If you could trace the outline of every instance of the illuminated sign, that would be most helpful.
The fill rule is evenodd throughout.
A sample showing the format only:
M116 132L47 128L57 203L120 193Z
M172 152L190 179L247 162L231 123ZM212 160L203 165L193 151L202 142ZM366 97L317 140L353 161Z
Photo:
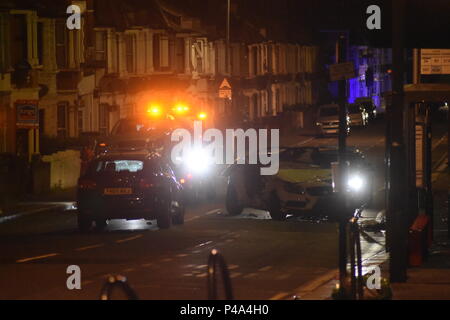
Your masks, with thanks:
M19 100L15 102L16 108L16 125L20 127L33 127L39 125L39 117L38 100Z

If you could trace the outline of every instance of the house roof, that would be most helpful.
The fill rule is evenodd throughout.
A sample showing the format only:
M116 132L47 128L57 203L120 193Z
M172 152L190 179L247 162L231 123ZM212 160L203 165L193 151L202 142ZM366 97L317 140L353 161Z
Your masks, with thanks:
M147 27L154 29L164 29L168 27L157 1L153 0L129 0L125 1L121 0L96 0L94 4L95 20L95 27L107 27L114 28L120 31L138 26Z

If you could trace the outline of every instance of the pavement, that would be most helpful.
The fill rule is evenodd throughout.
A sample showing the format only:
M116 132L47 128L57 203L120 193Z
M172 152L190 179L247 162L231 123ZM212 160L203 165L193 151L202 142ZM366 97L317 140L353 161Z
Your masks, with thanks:
M450 229L447 225L449 215L448 210L449 197L448 188L449 184L448 165L448 135L438 135L433 143L433 168L434 218L433 243L428 251L428 256L424 257L424 263L418 267L410 267L407 271L407 281L403 283L391 283L392 300L450 300ZM367 237L361 237L362 251L369 255L365 260L363 256L363 275L372 266L379 266L384 278L389 279L389 255L385 250L384 238L370 232L366 232ZM331 291L339 284L337 269L301 287L293 293L282 298L288 299L311 300L330 300ZM367 215L360 220L362 225L372 220L374 216ZM380 247L371 247L371 238L378 243ZM375 219L379 221L383 214L381 210ZM367 253L371 251L373 254Z
M0 211L0 223L15 219L31 214L41 213L54 210L71 210L75 209L76 189L74 188L69 188L67 189L61 189L53 190L45 194L35 195L26 195L20 200Z

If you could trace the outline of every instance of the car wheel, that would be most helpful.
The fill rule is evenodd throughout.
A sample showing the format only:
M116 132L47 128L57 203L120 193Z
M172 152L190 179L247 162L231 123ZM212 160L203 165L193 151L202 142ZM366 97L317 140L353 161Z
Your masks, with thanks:
M84 214L80 212L77 217L78 227L79 231L83 233L89 232L92 226L92 219L91 219L87 216Z
M243 210L243 206L239 203L239 201L235 187L232 185L228 185L226 197L226 208L229 214L233 216L239 215L241 214Z
M105 219L96 219L95 222L95 229L96 231L100 231L104 230L107 226L107 220Z
M269 211L270 215L273 220L281 221L286 219L287 215L286 213L281 210L281 203L276 193L272 191L272 193L269 200Z
M182 204L181 206L177 208L176 213L172 218L172 223L175 225L180 225L184 224L185 208L184 204L183 206Z
M164 200L160 207L159 214L157 218L157 226L161 229L166 229L170 228L172 220L171 203L170 201L166 200Z

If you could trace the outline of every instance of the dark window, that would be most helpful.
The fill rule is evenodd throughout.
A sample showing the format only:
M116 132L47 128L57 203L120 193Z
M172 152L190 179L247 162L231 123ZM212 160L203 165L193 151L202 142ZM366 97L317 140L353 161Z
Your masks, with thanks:
M176 41L176 72L179 73L184 73L185 64L184 39L185 38L177 38Z
M6 28L0 28L0 43L5 44L5 45L0 46L0 72L4 73L8 68L9 66L10 47L8 43L9 41L10 36L7 32ZM0 25L5 25L6 16L1 14L0 15Z
M37 25L37 45L38 57L39 65L43 65L43 24L42 22L38 22Z
M13 67L20 63L27 60L27 43L28 45L27 36L27 30L26 15L22 14L12 14L11 17L11 25L10 29L11 33L11 62Z
M125 42L126 60L126 64L127 72L129 73L133 73L135 72L135 68L134 49L134 36L132 35L126 35L125 38Z
M274 72L273 71L273 62L272 49L272 45L268 45L267 56L267 71L270 73Z
M153 62L155 70L159 70L160 68L160 35L156 34L153 37Z
M63 21L57 21L55 24L55 30L56 52L56 60L58 68L63 69L68 67L67 52L67 38L65 22Z
M77 124L78 128L78 132L81 133L83 130L83 112L80 110L79 110L77 115L78 119L77 118L78 122Z
M252 52L253 66L253 75L257 75L258 71L258 61L257 56L258 58L257 52L258 48L256 47L252 47L251 52Z
M106 32L104 31L96 31L95 36L95 60L98 61L105 61L106 59Z
M44 132L45 120L45 109L39 109L39 132L41 136Z
M68 102L59 102L57 106L57 135L60 137L66 137L67 135L67 116Z
M100 104L99 107L99 130L102 135L107 135L109 131L109 124L108 105L106 104Z

